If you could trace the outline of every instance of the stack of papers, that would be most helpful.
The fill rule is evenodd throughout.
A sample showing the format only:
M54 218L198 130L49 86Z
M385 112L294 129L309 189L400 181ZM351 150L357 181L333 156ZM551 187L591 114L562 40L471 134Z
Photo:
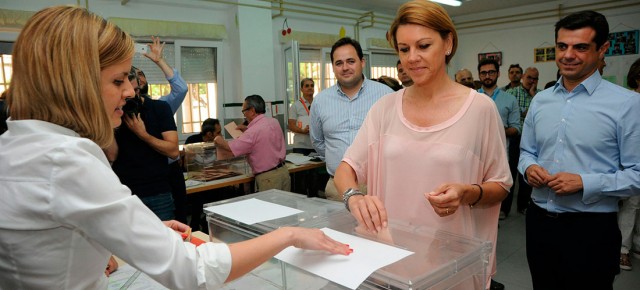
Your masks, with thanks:
M304 164L309 163L311 159L314 159L312 157L306 156L300 154L294 153L289 153L291 154L287 154L285 160L292 163L296 165L300 165Z

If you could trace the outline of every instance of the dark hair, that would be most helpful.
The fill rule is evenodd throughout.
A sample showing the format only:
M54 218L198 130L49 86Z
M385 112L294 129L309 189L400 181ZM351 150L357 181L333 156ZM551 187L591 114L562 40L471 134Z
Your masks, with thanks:
M500 71L498 61L494 59L484 58L480 60L477 67L478 71L479 72L480 72L480 68L485 65L492 64L493 64L497 72L499 72Z
M349 45L353 46L356 51L359 58L361 61L363 58L363 52L361 46L358 41L355 40L348 37L344 37L335 42L332 46L330 56L332 64L334 60L334 51L338 48L342 46Z
M556 84L557 81L551 81L547 83L546 83L544 87L544 89L546 89L552 87Z
M558 38L558 31L562 28L570 30L575 30L587 27L594 29L596 33L593 40L596 44L596 49L598 49L607 42L609 33L609 26L605 16L595 11L588 10L571 14L558 21L555 25L555 37L556 43Z
M203 121L202 126L203 128L208 125L216 127L215 126L216 124L220 125L220 123L218 119L208 118Z
M315 85L315 83L312 78L303 78L300 83L300 87L302 88L303 87L305 82L308 81L309 81Z
M206 135L208 132L215 133L215 126L211 124L206 124L208 125L203 125L201 131L200 135Z
M511 68L517 68L519 69L521 74L523 73L523 71L522 66L521 68L519 64L511 64L509 67L508 71L510 71Z
M247 97L246 96L245 100L247 103L247 108L245 109L254 108L256 113L259 114L263 114L266 112L265 107L265 103L262 97L258 95L251 95Z
M380 76L379 78L375 79L375 78L371 80L373 80L386 85L395 91L397 91L403 88L403 87L396 79L386 76Z
M629 70L627 77L627 83L630 88L637 89L639 85L637 82L638 79L640 79L640 58L639 58L632 64Z

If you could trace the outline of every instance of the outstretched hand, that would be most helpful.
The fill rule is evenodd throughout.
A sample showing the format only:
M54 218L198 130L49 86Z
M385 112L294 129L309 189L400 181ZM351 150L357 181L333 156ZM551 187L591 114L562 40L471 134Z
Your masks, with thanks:
M160 39L161 38L152 36L151 38L152 38L153 43L148 45L149 49L147 53L143 54L145 56L154 62L157 63L161 60L162 60L162 54L165 43L160 43Z
M348 255L354 251L348 245L335 241L319 229L313 229L294 227L290 228L293 234L293 246L300 249L317 250L325 251L334 254Z

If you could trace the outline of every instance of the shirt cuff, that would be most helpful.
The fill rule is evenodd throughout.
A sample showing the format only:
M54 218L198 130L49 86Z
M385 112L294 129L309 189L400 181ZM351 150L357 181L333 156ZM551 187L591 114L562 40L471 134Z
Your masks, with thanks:
M601 188L599 180L600 178L600 174L581 174L580 176L582 180L583 188L583 194L582 201L586 204L591 204L600 201L604 197L599 193L601 192L600 188Z
M218 289L224 284L230 274L232 263L232 257L228 245L221 243L217 243L207 242L196 248L199 256L198 263L198 284L201 289L203 285L206 285L206 289Z

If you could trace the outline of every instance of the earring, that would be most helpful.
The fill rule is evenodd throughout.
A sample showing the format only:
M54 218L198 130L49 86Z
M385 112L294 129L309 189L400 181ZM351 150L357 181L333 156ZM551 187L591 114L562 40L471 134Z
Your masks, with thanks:
M451 51L447 51L446 54L447 56L451 54Z

